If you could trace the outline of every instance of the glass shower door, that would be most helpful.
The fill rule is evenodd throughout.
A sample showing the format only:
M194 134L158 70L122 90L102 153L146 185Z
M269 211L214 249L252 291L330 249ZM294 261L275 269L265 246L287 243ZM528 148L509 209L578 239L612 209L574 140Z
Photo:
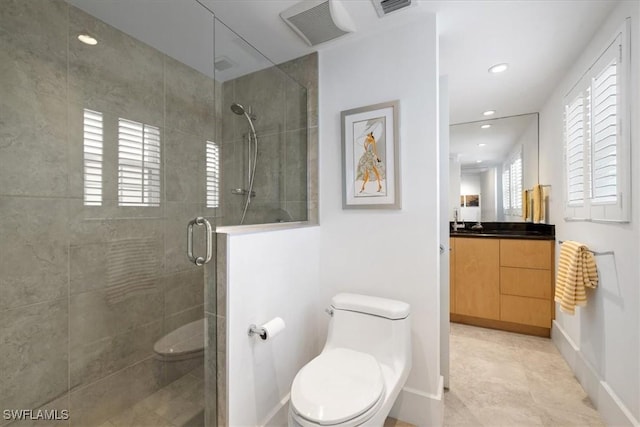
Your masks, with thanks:
M204 397L205 316L205 267L188 259L187 226L193 218L204 217L214 226L217 209L214 176L216 131L213 70L213 15L196 2L133 2L78 0L0 0L0 277L0 410L0 426L40 416L70 426L154 425L159 426L204 425L205 402L213 402L212 413L215 419L215 396ZM205 230L194 226L193 255L207 257Z

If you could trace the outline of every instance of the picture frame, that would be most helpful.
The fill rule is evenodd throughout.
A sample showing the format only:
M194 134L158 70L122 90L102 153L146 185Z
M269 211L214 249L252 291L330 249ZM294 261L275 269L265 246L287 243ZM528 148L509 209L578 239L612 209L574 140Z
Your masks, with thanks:
M342 143L342 175L343 209L401 209L400 178L399 147L399 100L341 111Z
M465 195L465 206L468 207L479 207L480 205L480 196L476 194L472 195Z

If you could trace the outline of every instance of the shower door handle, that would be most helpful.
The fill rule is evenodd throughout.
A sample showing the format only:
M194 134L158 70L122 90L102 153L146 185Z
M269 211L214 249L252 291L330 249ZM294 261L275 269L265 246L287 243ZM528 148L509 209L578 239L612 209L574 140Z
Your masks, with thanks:
M190 261L200 267L211 260L213 253L213 244L212 240L213 230L209 221L202 217L198 217L189 221L187 228L187 255ZM194 225L205 225L205 239L206 253L204 258L200 256L196 257L193 252L193 233Z

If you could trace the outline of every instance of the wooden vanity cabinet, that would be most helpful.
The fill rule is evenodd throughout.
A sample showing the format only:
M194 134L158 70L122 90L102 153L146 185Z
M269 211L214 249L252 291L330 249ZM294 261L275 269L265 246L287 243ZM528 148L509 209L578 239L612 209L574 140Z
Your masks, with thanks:
M455 295L455 313L468 316L500 320L499 257L500 246L498 239L471 238L456 238L454 254L455 262Z
M480 326L545 336L549 336L552 320L554 316L553 289L554 240L541 240L451 237L450 275L451 285L450 306L451 320Z

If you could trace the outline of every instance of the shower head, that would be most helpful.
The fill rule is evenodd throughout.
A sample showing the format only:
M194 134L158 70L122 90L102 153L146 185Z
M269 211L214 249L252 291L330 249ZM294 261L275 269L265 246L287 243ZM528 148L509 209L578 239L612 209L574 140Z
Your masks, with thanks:
M244 115L245 113L245 108L241 105L237 103L233 103L230 107L233 113L237 114L238 115Z
M252 112L250 107L248 113L241 104L235 102L231 104L230 108L232 112L238 115L244 115L247 119L254 137L255 139L255 128L252 122L254 120L256 120L256 116Z

